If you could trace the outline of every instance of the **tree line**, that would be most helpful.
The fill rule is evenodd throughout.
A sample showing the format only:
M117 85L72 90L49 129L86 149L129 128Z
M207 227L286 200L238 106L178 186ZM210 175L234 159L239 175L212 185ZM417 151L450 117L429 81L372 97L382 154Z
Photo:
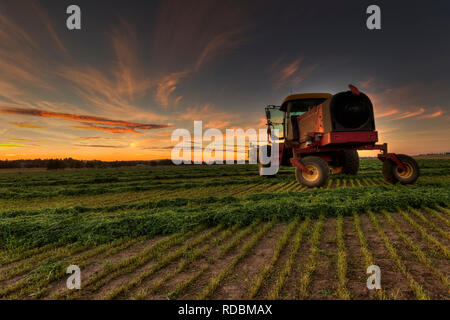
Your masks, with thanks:
M65 158L63 159L41 159L19 160L0 160L0 169L23 168L45 168L49 170L53 170L69 168L104 168L113 167L148 166L174 165L170 159L142 161L111 161L89 160L78 160L70 158Z

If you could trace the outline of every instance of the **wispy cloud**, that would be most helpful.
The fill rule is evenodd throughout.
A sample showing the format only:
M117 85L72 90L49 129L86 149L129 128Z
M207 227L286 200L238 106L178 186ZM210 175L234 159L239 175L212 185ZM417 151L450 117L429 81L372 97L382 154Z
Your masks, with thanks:
M394 121L419 118L422 119L429 119L436 118L445 114L444 110L435 106L427 104L425 92L429 95L434 95L430 90L424 90L425 85L422 83L413 83L397 87L386 87L386 85L372 77L357 83L371 99L374 106L376 118L383 118L384 121Z
M54 43L56 44L60 51L67 55L69 53L68 52L65 46L64 46L55 29L53 26L53 22L52 21L45 10L41 7L39 3L35 1L31 1L31 5L34 10L40 18Z
M222 54L228 50L238 47L246 42L244 34L245 34L245 28L239 28L237 29L223 32L216 35L207 43L197 61L195 68L197 72L201 67L204 64L209 60L220 54Z
M437 111L433 113L424 115L419 118L425 119L429 119L438 117L442 116L445 112L446 111L440 110L438 111Z
M294 60L287 63L283 63L283 58L279 58L273 65L269 66L269 71L274 74L275 84L275 88L280 88L287 85L294 86L298 85L302 81L317 68L317 65L313 65L301 67L302 62L304 58L298 58Z
M203 121L203 126L206 128L214 128L221 129L226 127L233 123L237 122L242 121L242 116L236 113L223 111L216 108L212 103L208 103L202 106L187 107L186 110L179 114L178 118L182 120L195 121Z
M18 127L23 128L39 129L43 129L47 128L46 126L36 125L32 123L24 122L8 122L11 124ZM0 112L1 114L1 110Z
M123 133L128 133L141 134L143 133L138 131L133 128L125 127L107 127L90 124L86 124L83 126L73 126L71 127L75 129L92 130L100 131L118 134Z
M143 74L141 68L142 62L139 56L139 46L140 40L135 26L124 19L120 19L120 23L112 29L110 36L112 45L116 58L116 67L113 72L117 79L119 92L124 90L130 100L134 100L134 95L143 93L152 86L152 81L147 76Z
M0 143L0 148L10 148L25 147L25 145L22 145L9 143L3 144L5 143Z
M73 145L79 147L97 148L124 148L124 146L105 145L98 145L100 144L93 145L77 144Z
M386 111L382 113L376 114L375 115L376 118L381 118L390 116L392 115L397 114L400 112L396 109L391 110L387 111Z
M92 140L120 140L120 138L106 137L92 136L94 137L77 137L77 140L87 141Z
M22 139L16 138L14 139L8 139L8 141L17 142L31 142L38 143L43 141L32 140L28 139Z
M170 74L166 76L160 80L157 86L155 99L161 106L165 107L169 106L170 102L171 102L170 98L171 94L175 91L179 82L183 77L187 76L188 72L184 71ZM174 104L176 105L181 99L180 97L176 97Z
M168 125L139 123L120 120L106 119L108 118L86 115L80 115L64 113L59 113L35 109L28 109L12 108L10 109L0 109L0 113L6 114L17 115L36 116L34 117L54 118L80 122L84 124L84 126L77 126L78 129L89 129L113 132L114 133L125 133L123 132L140 133L135 129L146 130L168 128ZM97 125L116 126L114 127L103 127Z
M400 115L399 116L394 118L393 120L399 120L414 117L421 115L425 112L425 110L424 108L420 108L416 111L412 112L405 112Z

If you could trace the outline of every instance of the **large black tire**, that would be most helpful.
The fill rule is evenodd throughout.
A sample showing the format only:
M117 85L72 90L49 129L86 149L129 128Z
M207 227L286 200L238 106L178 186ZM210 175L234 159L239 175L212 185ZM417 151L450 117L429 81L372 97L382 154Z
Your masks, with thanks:
M355 150L343 150L345 151L341 151L340 158L341 156L342 169L342 173L345 174L352 175L356 175L359 169L359 165L360 165L358 152Z
M405 165L407 170L401 172L398 166L393 160L387 159L383 162L383 166L382 170L385 180L390 183L395 184L398 182L402 184L411 184L415 183L418 178L420 174L420 170L418 165L416 161L412 157L402 154L398 154L397 156L400 161Z
M301 160L301 162L305 167L313 172L313 174L308 174L304 172L300 169L296 167L295 170L295 175L298 182L303 185L311 188L316 187L320 187L325 186L328 182L330 174L330 169L326 161L319 157L313 156L308 156Z

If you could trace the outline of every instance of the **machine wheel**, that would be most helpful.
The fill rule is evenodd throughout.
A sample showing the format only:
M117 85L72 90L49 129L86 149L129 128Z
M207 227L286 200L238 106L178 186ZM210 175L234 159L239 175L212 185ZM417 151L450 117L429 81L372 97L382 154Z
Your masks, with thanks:
M319 157L313 156L308 156L301 160L301 163L309 170L313 172L312 174L309 174L296 167L295 170L295 175L298 182L308 187L321 187L327 184L329 179L330 174L330 170L328 165L326 161Z
M342 172L342 173L350 175L356 175L359 169L359 156L357 151L355 150L343 150L341 154L343 167Z
M382 170L385 180L393 184L399 182L402 184L413 184L418 179L420 172L419 167L417 163L412 157L401 154L396 155L400 161L406 166L406 170L402 171L400 169L394 161L387 159L383 162L383 168Z

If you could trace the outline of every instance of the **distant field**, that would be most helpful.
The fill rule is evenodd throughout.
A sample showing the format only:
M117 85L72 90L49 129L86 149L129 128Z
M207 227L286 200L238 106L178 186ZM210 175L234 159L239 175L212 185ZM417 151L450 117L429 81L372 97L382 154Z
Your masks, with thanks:
M18 170L0 171L0 298L7 299L289 299L450 299L450 159L419 159L422 175L414 186L389 185L383 180L380 161L376 160L362 160L360 173L356 176L334 175L326 188L309 190L296 183L292 168L282 168L276 178L260 178L254 165L165 167L67 170L62 171ZM378 265L382 273L382 290L372 292L366 288L366 267L373 264ZM82 290L69 291L66 287L66 268L71 264L79 265L82 273Z

